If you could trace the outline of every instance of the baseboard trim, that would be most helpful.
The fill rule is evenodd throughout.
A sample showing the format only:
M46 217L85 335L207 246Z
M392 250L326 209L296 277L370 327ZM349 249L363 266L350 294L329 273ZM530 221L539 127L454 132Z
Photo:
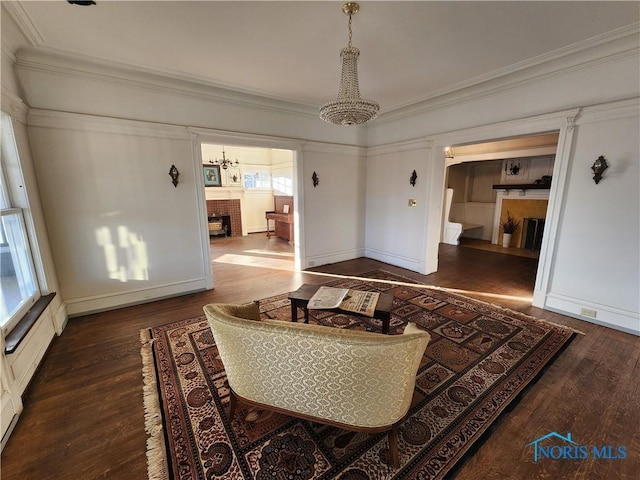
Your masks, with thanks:
M369 249L365 249L365 257L410 270L418 273L425 274L425 261L403 256L368 248Z
M207 279L203 277L173 284L162 285L146 289L142 289L105 295L66 300L66 304L68 316L72 317L90 314L128 306L146 303L172 297L205 290L207 289Z
M364 249L360 248L334 252L332 254L308 256L304 260L305 269L306 268L340 262L359 258L365 256Z
M640 313L628 311L571 297L551 293L547 295L545 302L544 308L548 310L588 322L622 331L631 334L640 336ZM584 309L590 310L594 313L595 317L588 316L583 314Z

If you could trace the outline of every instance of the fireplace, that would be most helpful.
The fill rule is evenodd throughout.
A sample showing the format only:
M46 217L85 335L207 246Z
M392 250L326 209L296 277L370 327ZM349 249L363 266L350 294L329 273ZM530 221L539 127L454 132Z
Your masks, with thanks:
M229 216L229 224L230 236L242 236L241 199L226 199L224 200L206 200L207 210L207 217L213 217L215 216L220 217Z

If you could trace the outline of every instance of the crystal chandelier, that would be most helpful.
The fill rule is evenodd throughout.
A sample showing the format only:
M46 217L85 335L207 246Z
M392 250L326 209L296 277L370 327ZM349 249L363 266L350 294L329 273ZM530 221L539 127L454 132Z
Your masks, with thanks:
M222 159L217 159L217 158L214 160L210 159L209 162L215 165L220 165L223 169L227 169L231 166L239 166L239 161L236 159L233 163L230 159L226 158L224 148L223 146L223 152Z
M341 80L337 100L324 104L320 109L320 119L338 125L357 125L365 123L376 118L379 110L379 103L361 98L359 88L357 66L359 54L359 49L351 46L352 36L352 16L360 10L358 3L350 2L342 5L342 11L349 16L348 26L349 30L349 36L348 47L341 49L342 69Z

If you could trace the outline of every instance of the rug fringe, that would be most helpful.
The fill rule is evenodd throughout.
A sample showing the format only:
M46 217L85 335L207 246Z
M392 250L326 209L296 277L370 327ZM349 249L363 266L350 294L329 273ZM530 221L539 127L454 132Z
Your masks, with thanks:
M143 381L143 397L145 417L145 430L148 436L146 444L147 468L149 480L168 480L168 467L166 455L166 449L162 419L162 414L159 401L152 346L153 342L149 330L140 330L141 349Z

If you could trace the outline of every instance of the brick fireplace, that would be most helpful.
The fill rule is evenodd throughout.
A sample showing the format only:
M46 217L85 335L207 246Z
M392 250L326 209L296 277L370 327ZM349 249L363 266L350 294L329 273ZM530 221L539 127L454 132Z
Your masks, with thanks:
M228 200L206 200L207 210L207 216L209 217L215 215L230 215L230 224L231 236L242 236L241 204L240 199L230 199Z

